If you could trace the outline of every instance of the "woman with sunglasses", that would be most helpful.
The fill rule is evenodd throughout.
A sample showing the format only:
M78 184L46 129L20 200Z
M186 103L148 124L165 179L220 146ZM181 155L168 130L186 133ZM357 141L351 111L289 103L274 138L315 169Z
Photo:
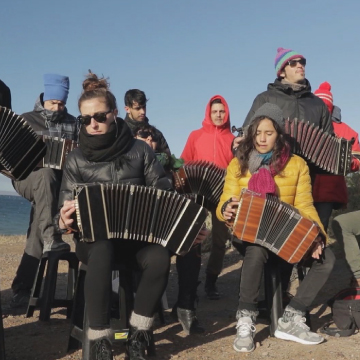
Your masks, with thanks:
M148 145L135 139L126 123L118 117L118 111L115 96L109 91L106 79L98 77L90 72L83 84L83 91L78 102L81 126L79 137L80 147L71 152L67 158L61 188L59 203L61 207L56 220L62 233L71 232L74 220L75 206L73 198L73 189L76 183L121 183L151 186L165 190L171 190L171 186L162 167L156 159L155 155ZM127 350L130 360L144 360L145 347L153 321L154 313L167 284L170 262L170 256L167 249L159 245L133 241L109 240L90 243L80 241L78 234L75 232L76 253L79 259L88 266L85 282L85 297L89 322L88 338L92 341L91 352L91 359L108 359L112 359L111 345L107 339L110 334L110 304L112 263L120 263L133 264L143 271L138 287L133 311L130 318L130 331Z
M297 208L306 216L320 225L323 233L325 234L318 215L313 205L313 199L311 195L311 185L308 167L303 159L290 153L290 148L284 137L284 121L281 109L275 104L266 103L255 112L250 122L247 134L238 147L235 158L231 161L228 167L223 191L217 209L217 217L222 221L229 221L234 218L242 189L247 188L263 195L269 194L278 196L280 200ZM335 257L331 250L323 247L325 236L322 235L314 245L309 262L311 268L279 320L275 336L282 339L289 340L309 345L321 343L324 339L319 335L311 331L305 323L305 313L312 304L316 296L327 280L334 265ZM236 316L237 320L237 334L232 347L239 352L249 352L255 350L254 339L256 318L258 314L257 307L257 302L264 265L272 254L264 247L251 243L243 243L242 251L244 256L240 286L239 302ZM278 257L278 263L285 262Z

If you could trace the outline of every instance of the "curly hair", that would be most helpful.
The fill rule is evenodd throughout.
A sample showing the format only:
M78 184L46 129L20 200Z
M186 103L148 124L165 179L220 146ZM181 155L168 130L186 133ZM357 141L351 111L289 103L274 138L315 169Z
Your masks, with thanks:
M105 102L109 109L113 110L117 109L117 105L115 97L109 89L109 85L108 79L102 77L100 78L89 70L89 72L86 76L86 78L83 82L82 87L83 87L83 91L78 101L78 107L80 111L80 109L82 102L88 100L96 98L104 98Z
M240 168L240 175L244 176L248 170L249 166L248 162L251 151L255 149L255 146L257 129L261 121L270 118L263 116L261 116L254 119L249 126L247 130L245 137L240 143L236 151L235 155L239 162ZM275 144L273 150L271 161L272 167L278 175L281 170L280 167L280 160L281 154L284 148L290 153L290 147L288 142L282 129L276 121L270 119L278 135L276 139Z

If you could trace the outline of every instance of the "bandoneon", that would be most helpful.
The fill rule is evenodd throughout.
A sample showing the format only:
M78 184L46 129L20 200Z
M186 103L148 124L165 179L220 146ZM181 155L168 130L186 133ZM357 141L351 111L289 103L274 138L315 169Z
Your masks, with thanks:
M44 157L37 166L39 167L50 168L59 170L63 168L67 155L75 148L79 146L77 142L73 140L65 139L58 137L53 137L46 135L42 136L44 142L46 145L46 153Z
M285 132L287 139L290 144L292 152L302 157L311 163L328 172L337 175L345 175L350 172L353 139L349 141L344 138L340 138L323 131L320 127L303 120L293 119L295 120L285 119ZM237 131L241 134L247 135L248 126L244 128L238 128L233 127L233 131Z
M22 116L18 115L9 109L0 106L0 170L2 174L14 180L23 180L32 172L46 152L46 146L42 140L35 132Z
M285 131L290 137L289 141L291 145L293 153L297 154L301 156L322 169L330 173L337 175L345 175L350 172L352 147L352 141L337 137L325 132L317 126L304 121L305 120L300 121L296 119L293 120L285 119Z
M112 184L102 184L78 185L75 190L76 219L82 240L88 242L109 239L126 239L159 244L180 255L189 251L198 234L202 228L207 215L207 210L189 199L176 193L138 185Z
M266 195L266 197L246 189L243 189L233 226L233 233L238 239L263 246L285 260L290 263L296 263L300 261L321 232L320 227L314 222L302 216L298 210L292 206L279 200L276 196Z
M177 191L184 194L189 193L195 194L204 197L209 202L214 205L218 204L223 189L225 173L225 169L222 169L212 163L204 161L193 161L185 164L177 171L173 173L173 180Z

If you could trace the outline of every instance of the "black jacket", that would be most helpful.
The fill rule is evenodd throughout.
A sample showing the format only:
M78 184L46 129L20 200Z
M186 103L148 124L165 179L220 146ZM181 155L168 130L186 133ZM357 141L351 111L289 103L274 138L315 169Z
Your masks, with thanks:
M63 139L64 138L73 140L77 140L78 134L78 130L79 124L77 119L73 116L68 113L66 107L64 111L60 112L55 112L48 110L43 107L42 92L36 101L33 111L22 114L23 117L36 132L47 132L51 129L55 129L59 128L61 130Z
M265 103L269 102L278 105L283 111L284 118L304 120L314 124L315 126L319 126L326 132L333 134L333 129L331 116L324 102L312 93L310 83L306 79L306 88L295 93L289 85L283 84L277 78L274 83L270 83L267 90L256 97L242 127L248 126L256 110Z
M73 191L75 184L90 183L119 183L152 186L164 190L171 190L171 185L162 166L156 158L155 154L149 146L143 141L134 139L133 143L129 151L123 155L125 160L122 168L116 169L115 162L90 162L84 156L80 148L74 149L67 157L63 174L59 202L59 208L63 205L64 201L73 199Z
M161 153L165 153L170 157L171 157L171 153L169 147L169 146L164 136L160 130L156 129L156 134L158 138L158 143L156 151ZM141 123L149 124L149 120L146 116L144 122L139 122L130 118L128 114L127 114L124 120L127 124L131 130L133 132L136 127L140 125L141 125Z

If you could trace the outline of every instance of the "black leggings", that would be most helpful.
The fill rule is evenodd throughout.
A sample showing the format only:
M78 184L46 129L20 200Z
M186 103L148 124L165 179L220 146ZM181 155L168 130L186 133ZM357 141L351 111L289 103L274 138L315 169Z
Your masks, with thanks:
M111 273L112 274L113 263L124 263L134 268L138 267L143 272L137 290L134 307L134 312L139 315L151 318L154 314L159 301L167 285L168 277L170 266L170 255L167 249L159 245L154 244L140 243L134 241L122 240L105 240L92 243L78 242L76 248L76 254L80 261L84 263L88 266L85 281L85 297L89 319L89 324L91 328L104 328L109 327L110 321L110 306L112 283Z

